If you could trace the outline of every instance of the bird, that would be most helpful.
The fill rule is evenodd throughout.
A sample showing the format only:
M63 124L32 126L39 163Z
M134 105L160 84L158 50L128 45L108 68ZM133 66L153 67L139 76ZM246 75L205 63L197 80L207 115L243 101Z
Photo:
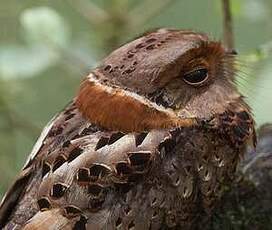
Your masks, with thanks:
M21 171L3 199L0 208L0 229L93 229L97 230L102 229L192 229L203 228L209 221L214 209L219 202L225 186L233 181L238 162L243 157L248 142L256 146L255 124L251 110L238 90L235 79L237 71L236 55L225 47L220 41L212 40L204 33L187 30L161 28L146 33L116 49L101 61L99 65L91 70L88 76L83 79L75 96L67 106L50 121L41 134Z

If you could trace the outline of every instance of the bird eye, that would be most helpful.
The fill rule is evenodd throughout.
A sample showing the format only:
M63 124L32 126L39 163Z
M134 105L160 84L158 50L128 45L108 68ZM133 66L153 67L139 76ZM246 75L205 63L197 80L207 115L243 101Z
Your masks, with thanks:
M200 85L202 83L206 80L207 80L208 76L208 70L204 68L200 69L198 69L187 73L183 75L183 78L185 82L191 85Z

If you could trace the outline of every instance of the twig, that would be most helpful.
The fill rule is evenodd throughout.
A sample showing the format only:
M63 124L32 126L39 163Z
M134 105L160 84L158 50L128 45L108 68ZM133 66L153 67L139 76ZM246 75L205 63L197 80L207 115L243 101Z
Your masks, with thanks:
M81 15L87 19L90 23L94 25L98 25L103 22L107 20L109 17L108 13L106 11L99 7L95 4L90 1L84 0L70 0L69 3L75 7Z
M28 132L31 137L36 137L36 135L38 135L41 130L41 128L40 128L31 122L25 119L20 115L17 113L13 111L9 111L10 115L9 115L13 126L19 129L19 128L27 132Z
M154 18L157 14L161 13L161 10L165 8L176 1L176 0L156 0L154 5L154 0L146 0L144 1L143 1L139 4L133 9L129 12L130 17L134 23L134 25L132 26L139 27L143 25L152 18Z
M2 113L6 118L8 122L10 131L11 133L19 128L23 129L23 130L28 132L32 137L36 136L40 131L40 128L38 127L30 121L29 121L26 119L25 119L15 111L11 109L11 108L4 95L5 94L4 87L2 88L1 86L0 105L0 110L3 110L3 113ZM2 82L1 82L2 84L4 83Z
M272 155L271 150L269 153L269 151L267 152L260 152L254 157L244 166L243 167L241 171L243 172L244 175L248 170L252 168L252 167L259 159L263 158L267 158Z
M14 111L10 110L10 108L6 106L5 107L3 106L4 107L3 110L4 110L3 114L6 118L9 125L9 131L12 132L15 130L22 129L32 137L34 137L39 133L41 129L29 121L25 119L18 114Z
M223 21L224 39L224 43L226 47L229 51L233 51L234 49L234 40L232 24L232 18L230 6L230 0L222 0L223 16Z

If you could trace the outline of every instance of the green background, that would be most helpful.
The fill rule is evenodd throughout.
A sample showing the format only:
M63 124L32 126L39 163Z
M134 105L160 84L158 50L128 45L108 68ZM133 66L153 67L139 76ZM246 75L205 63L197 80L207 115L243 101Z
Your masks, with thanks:
M144 1L136 0L37 0L0 0L0 198L11 183L23 164L41 130L55 113L62 109L74 95L82 78L108 53L116 47L149 29L160 27L171 27L192 29L205 32L215 39L222 40L222 18L221 1L217 0L148 0ZM241 90L247 97L248 102L252 106L258 126L266 122L272 122L272 98L272 0L232 0L232 12L234 19L235 45L240 55L239 60L241 68L237 78Z

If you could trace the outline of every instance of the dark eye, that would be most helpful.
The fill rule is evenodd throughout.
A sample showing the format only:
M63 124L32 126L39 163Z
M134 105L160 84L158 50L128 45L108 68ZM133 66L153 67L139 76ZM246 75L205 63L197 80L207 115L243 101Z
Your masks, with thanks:
M208 70L204 68L200 69L198 69L187 73L183 75L183 78L185 82L191 85L198 85L202 83L206 80L207 80L208 76Z

